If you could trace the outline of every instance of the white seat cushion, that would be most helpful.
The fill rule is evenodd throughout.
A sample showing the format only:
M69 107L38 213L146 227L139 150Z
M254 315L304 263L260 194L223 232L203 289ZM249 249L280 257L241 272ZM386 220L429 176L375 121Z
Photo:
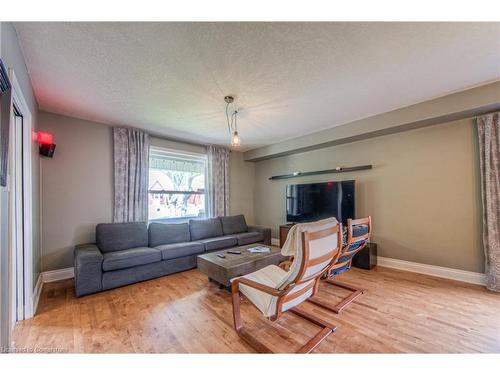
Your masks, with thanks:
M264 316L269 317L276 314L276 307L277 297L268 294L244 284L240 284L240 292L247 298L262 312ZM285 277L287 272L275 265L270 265L252 273L245 275L244 277L273 288L276 288L281 281Z

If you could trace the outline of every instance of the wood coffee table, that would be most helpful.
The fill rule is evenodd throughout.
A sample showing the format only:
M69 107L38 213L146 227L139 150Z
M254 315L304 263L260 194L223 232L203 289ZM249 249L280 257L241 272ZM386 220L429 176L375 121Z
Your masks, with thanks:
M248 244L250 245L241 246L222 250L200 255L197 258L197 266L199 270L207 275L210 281L214 281L218 283L220 288L230 288L231 284L230 280L235 277L241 276L253 272L270 265L277 265L289 257L281 256L281 249L277 246L257 244ZM269 253L250 253L247 249L256 246L265 246L271 249ZM241 254L228 254L227 251L241 251ZM227 258L220 258L215 254L224 254Z

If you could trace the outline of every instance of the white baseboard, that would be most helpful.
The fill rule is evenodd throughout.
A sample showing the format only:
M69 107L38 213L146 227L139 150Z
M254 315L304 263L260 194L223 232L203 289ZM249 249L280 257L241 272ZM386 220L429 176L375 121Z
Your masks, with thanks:
M74 277L74 267L50 271L46 271L39 274L33 293L32 302L32 318L36 313L42 290L44 284L50 282L62 280L72 278Z
M280 242L278 238L271 238L271 244L275 246L279 246Z
M74 267L71 267L63 269L42 272L42 279L43 283L45 283L62 280L72 278L74 277Z
M486 283L485 274L480 273L432 265L413 262L390 258L377 256L377 264L381 266L401 270L428 275L480 285L485 285Z
M32 305L33 309L32 311L34 316L36 313L38 304L42 290L43 284L43 275L44 274L40 273L33 293L33 301Z

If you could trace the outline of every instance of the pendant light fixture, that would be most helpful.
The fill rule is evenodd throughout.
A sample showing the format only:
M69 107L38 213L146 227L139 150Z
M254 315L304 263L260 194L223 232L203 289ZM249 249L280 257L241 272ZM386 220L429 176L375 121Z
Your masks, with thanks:
M226 106L225 110L228 129L230 136L231 147L239 147L241 143L241 140L238 133L237 123L237 119L238 111L234 110L230 115L229 111L229 107L234 101L234 97L230 96L225 96L224 101L226 102Z

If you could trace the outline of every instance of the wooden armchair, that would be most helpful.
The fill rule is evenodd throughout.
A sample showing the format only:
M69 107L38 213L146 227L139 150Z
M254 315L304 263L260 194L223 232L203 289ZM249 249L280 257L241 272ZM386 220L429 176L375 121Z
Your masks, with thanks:
M299 349L297 353L309 353L317 346L330 334L336 330L335 326L299 308L298 305L316 294L320 277L325 272L336 262L340 254L342 242L341 225L334 219L327 219L319 222L307 224L299 224L293 228L298 233L288 236L287 242L296 239L295 254L293 263L288 272L277 266L272 265L247 275L232 280L232 295L234 326L240 337L259 352L264 353L274 352L262 343L251 334L243 328L240 313L240 298L245 297L271 321L279 319L284 312L289 311L321 327L320 331L315 336Z
M371 236L371 216L356 220L348 219L347 234L347 242L342 251L336 263L332 265L327 274L326 282L333 285L346 289L352 292L341 301L335 304L326 301L316 296L310 299L311 302L334 312L338 313L360 295L364 293L364 290L341 282L335 281L334 277L339 274L350 269L353 257L366 246ZM356 232L361 232L361 234L353 233Z

